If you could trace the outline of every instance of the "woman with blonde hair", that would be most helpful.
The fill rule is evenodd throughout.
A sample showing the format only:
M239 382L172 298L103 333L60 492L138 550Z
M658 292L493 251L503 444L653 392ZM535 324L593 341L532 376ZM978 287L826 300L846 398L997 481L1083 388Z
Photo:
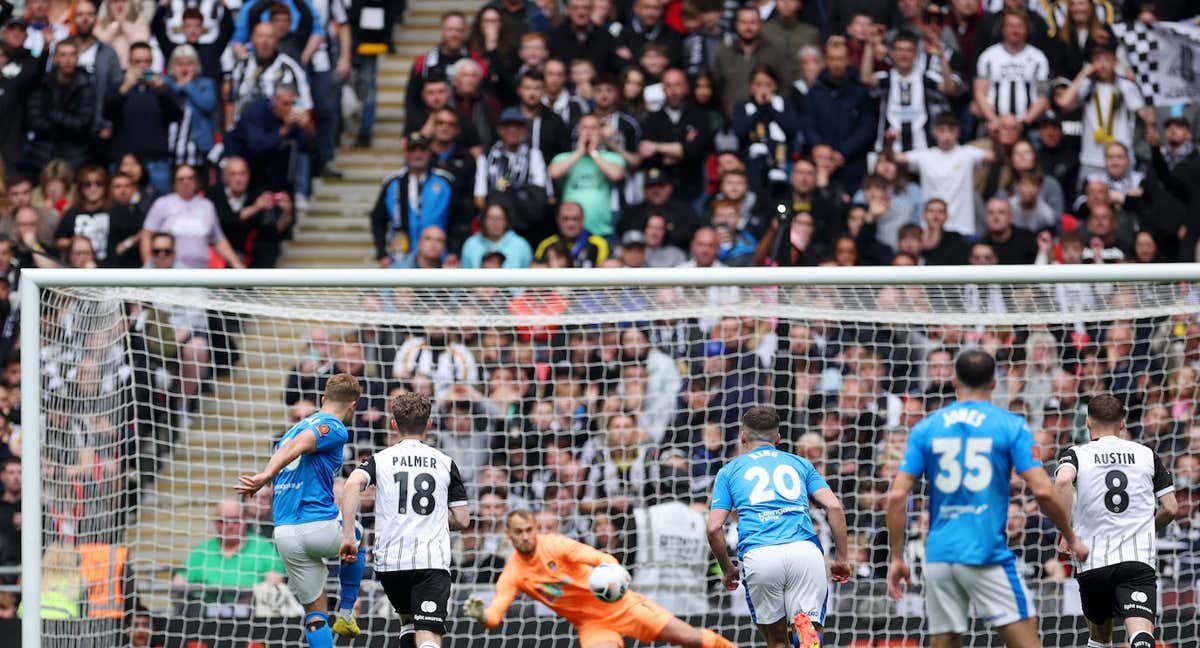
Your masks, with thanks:
M123 68L127 68L129 51L132 44L141 41L148 41L150 37L149 15L143 15L140 4L137 0L105 0L100 6L95 33L96 37L110 46L115 50Z
M82 580L80 574L80 556L73 545L60 542L56 542L47 546L43 554L41 568L41 596L40 600L41 618L58 620L80 618L79 604L82 590ZM18 615L22 614L19 607Z

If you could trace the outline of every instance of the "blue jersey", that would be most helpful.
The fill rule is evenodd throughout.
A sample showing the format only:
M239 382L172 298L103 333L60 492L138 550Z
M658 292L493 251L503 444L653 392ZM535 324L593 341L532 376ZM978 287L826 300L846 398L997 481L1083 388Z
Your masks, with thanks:
M811 494L829 485L807 459L764 445L738 457L721 469L716 477L713 490L711 508L737 511L738 556L742 557L749 550L757 547L787 544L817 537L809 514Z
M1042 464L1034 456L1032 433L1023 418L983 401L953 403L930 414L914 427L908 439L905 455L899 470L914 476L924 476L930 483L930 524L925 557L930 562L944 562L971 565L999 565L1014 556L1008 545L1005 528L1010 497L1010 475L1014 467L1019 474Z
M316 436L317 443L315 451L302 455L287 466L277 475L273 483L273 518L276 526L291 525L333 519L340 513L333 495L334 476L341 467L343 460L343 448L348 436L346 428L342 421L332 414L319 412L304 419L291 428L280 440L279 445L300 434L311 433Z

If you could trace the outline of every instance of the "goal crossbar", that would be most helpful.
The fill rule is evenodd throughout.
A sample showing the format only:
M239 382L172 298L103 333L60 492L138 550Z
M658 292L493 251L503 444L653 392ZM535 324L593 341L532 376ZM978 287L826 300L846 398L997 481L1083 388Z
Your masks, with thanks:
M22 455L28 458L40 457L42 442L40 360L40 291L44 288L149 288L184 287L243 288L333 288L611 287L794 286L938 285L1034 283L1200 282L1200 263L1179 264L1002 266L749 268L690 269L664 268L549 270L542 269L440 270L318 269L282 270L29 269L22 272L20 291L20 337L22 432ZM22 491L22 646L41 647L42 478L39 460L23 464Z

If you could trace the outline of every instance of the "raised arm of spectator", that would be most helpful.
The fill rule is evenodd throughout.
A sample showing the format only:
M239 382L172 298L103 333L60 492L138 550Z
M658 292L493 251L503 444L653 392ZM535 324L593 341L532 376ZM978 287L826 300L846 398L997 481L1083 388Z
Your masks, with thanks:
M1072 81L1060 95L1057 100L1059 108L1066 112L1072 111L1079 107L1081 102L1082 86L1086 83L1093 72L1092 64L1089 62L1082 67L1080 71Z
M585 137L581 136L578 139L575 149L565 156L560 154L549 165L547 169L548 174L551 179L557 181L563 179L570 171L582 158L588 154L589 144Z
M171 10L171 6L168 2L167 4L159 4L156 8L150 23L150 29L159 47L160 52L165 60L170 60L170 57L176 45L171 39L166 26L166 19ZM228 10L224 13L228 16Z
M605 159L599 150L593 149L588 154L604 176L612 183L621 183L625 178L625 169L621 165Z
M868 39L864 44L861 60L860 69L860 79L861 83L869 88L873 88L877 86L879 82L875 75L875 44L872 39Z

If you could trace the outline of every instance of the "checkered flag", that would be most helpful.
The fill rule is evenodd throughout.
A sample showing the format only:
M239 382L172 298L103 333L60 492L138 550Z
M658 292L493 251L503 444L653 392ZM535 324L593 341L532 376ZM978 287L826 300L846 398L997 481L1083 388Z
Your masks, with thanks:
M1137 20L1130 25L1122 24L1113 25L1114 32L1125 50L1129 62L1135 74L1138 86L1148 103L1153 105L1155 97L1159 95L1159 41L1150 25Z

